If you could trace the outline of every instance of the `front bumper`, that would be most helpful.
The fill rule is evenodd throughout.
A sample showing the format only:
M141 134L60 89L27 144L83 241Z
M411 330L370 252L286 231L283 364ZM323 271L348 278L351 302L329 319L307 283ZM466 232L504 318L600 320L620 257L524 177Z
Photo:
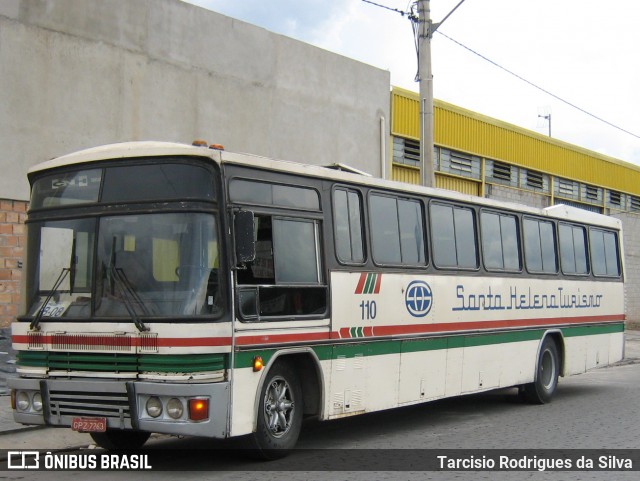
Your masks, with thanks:
M14 409L14 418L16 422L31 425L46 425L60 427L70 427L74 417L106 417L108 429L132 429L150 432L179 435L190 435L217 438L228 437L229 415L230 387L228 382L194 384L133 381L71 379L38 379L16 378L8 381L10 389L23 392L32 397L37 392L41 394L43 408L39 413L31 404L27 410ZM185 405L184 414L177 419L173 419L165 412L155 418L146 413L146 403L151 396L164 401L174 398L181 400ZM186 404L191 398L207 399L209 403L209 418L199 421L190 420Z

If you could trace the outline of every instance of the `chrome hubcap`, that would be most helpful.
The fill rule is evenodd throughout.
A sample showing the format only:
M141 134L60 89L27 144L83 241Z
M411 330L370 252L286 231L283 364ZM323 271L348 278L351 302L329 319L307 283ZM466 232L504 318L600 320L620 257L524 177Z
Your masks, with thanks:
M264 406L265 423L266 423L270 433L275 437L280 437L286 434L291 427L294 411L294 401L290 387L286 380L280 376L271 381L265 393Z

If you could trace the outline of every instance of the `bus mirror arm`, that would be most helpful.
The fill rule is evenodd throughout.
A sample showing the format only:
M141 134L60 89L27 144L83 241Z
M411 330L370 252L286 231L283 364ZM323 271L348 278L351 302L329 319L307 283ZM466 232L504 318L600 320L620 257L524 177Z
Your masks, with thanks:
M256 253L256 245L254 237L254 214L252 211L240 210L235 213L234 218L235 251L236 257L236 264L240 265L254 260Z

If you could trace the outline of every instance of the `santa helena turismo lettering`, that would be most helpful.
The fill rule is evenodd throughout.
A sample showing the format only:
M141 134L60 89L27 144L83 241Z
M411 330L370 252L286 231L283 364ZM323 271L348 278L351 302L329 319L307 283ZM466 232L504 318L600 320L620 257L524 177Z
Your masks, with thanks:
M531 287L527 289L519 289L514 286L509 286L509 293L495 293L490 286L486 292L467 292L463 285L456 285L456 291L457 305L452 308L453 311L505 310L546 309L598 308L602 305L603 294L582 294L579 289L575 292L571 292L561 287L544 293L535 292Z

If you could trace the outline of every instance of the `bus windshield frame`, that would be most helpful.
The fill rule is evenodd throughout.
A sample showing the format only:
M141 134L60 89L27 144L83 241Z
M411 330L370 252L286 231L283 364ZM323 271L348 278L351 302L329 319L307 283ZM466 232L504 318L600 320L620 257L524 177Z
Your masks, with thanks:
M144 320L175 320L182 317L201 319L221 318L227 307L225 283L221 274L222 250L220 218L218 213L219 169L212 163L195 162L190 158L154 158L136 162L131 159L45 172L32 180L32 207L29 212L26 281L25 315L19 318L37 324L43 320L133 320L140 330L144 330Z

